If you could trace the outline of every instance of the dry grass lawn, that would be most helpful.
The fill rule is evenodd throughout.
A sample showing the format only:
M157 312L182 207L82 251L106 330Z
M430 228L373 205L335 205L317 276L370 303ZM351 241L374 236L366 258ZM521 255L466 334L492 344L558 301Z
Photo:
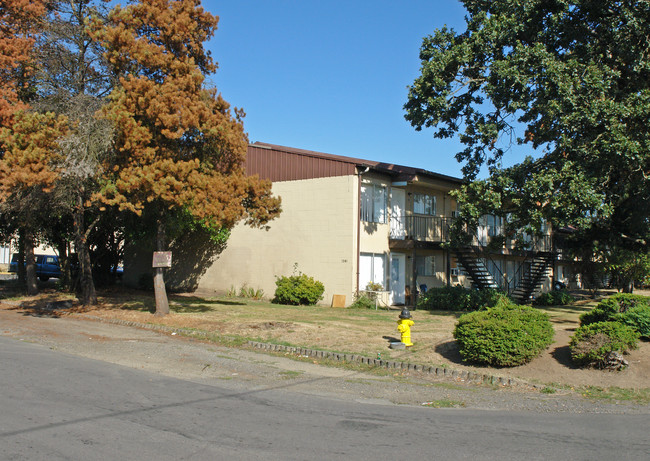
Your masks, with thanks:
M87 310L76 308L53 311L46 309L47 303L57 299L62 299L62 295L54 291L46 292L35 298L18 298L9 305L3 303L1 308L31 310L50 315L70 315L130 321L145 324L157 324L205 331L228 340L240 340L245 339L362 355L423 364L467 369L475 372L517 377L534 382L586 386L620 387L640 389L650 387L650 343L644 343L627 357L631 366L622 372L612 372L575 368L570 361L568 343L573 330L579 326L578 316L596 304L596 300L584 299L571 306L546 308L556 329L555 342L547 351L527 365L505 369L494 369L464 364L460 359L452 334L459 313L435 312L416 310L411 312L415 323L412 329L413 348L402 351L389 350L390 341L400 340L397 325L399 310L373 310L343 309L318 306L286 306L240 298L218 297L202 294L178 294L169 296L172 313L164 317L153 316L154 302L152 293L122 289L101 292L99 305Z

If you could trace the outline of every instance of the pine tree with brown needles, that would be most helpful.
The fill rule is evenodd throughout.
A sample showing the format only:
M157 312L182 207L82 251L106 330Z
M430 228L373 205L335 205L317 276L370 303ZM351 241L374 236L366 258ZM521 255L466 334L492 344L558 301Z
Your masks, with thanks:
M216 90L206 87L206 77L218 68L203 45L216 31L218 18L202 9L198 0L143 0L123 8L118 5L109 15L108 24L95 27L93 35L107 50L106 57L119 80L119 85L112 93L104 115L118 127L115 163L99 196L104 203L140 214L144 211L156 213L158 217L157 251L165 251L165 219L168 214L182 210L207 229L230 228L243 219L251 226L264 226L280 212L280 200L271 195L270 183L246 175L243 167L247 146L242 120L243 112L232 109ZM156 315L164 315L169 312L162 269L156 269L154 284L156 295Z

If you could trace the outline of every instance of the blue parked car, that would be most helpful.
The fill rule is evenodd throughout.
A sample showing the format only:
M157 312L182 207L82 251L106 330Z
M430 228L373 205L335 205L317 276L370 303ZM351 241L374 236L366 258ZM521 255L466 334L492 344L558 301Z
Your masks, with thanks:
M39 279L44 282L52 278L62 278L62 273L60 267L58 255L39 255L35 255L36 263L36 274ZM13 253L9 268L9 272L17 272L17 265L18 255Z

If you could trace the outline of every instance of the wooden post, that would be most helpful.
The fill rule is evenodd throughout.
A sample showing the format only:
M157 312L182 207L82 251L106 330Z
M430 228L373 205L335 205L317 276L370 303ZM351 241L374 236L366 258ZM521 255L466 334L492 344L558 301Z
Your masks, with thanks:
M169 253L169 265L165 262L163 263L157 260L157 255L164 251L165 243L165 233L163 221L159 219L157 229L157 247L158 251L154 253L153 268L154 266L154 293L156 306L155 315L158 316L164 316L170 313L169 308L168 299L166 293L163 271L165 267L171 267L171 253Z

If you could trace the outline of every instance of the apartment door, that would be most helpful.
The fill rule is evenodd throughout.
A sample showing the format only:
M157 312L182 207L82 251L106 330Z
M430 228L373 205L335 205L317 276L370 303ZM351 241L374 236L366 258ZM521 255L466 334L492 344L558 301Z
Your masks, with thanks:
M406 234L404 219L405 213L405 190L393 187L391 190L391 207L390 228L391 238L396 239L405 239Z
M397 304L405 304L405 254L393 253L391 255L391 274L390 285L391 297L391 304L395 305Z

